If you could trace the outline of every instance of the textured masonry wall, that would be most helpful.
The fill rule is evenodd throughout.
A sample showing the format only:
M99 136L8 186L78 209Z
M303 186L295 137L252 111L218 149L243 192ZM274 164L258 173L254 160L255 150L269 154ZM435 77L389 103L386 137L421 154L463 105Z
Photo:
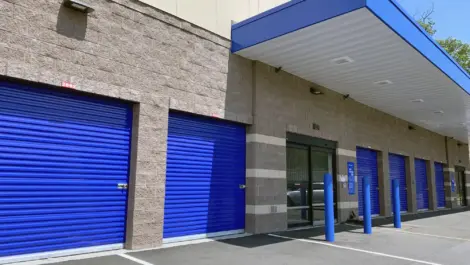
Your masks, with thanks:
M430 165L436 161L446 163L445 140L444 136L440 135L416 126L416 130L409 130L407 122L357 102L353 99L344 100L342 95L335 92L321 87L284 72L275 73L274 68L257 61L254 70L254 125L249 129L252 133L285 138L287 131L330 140L337 141L339 148L355 152L357 146L367 147L380 151L379 159L383 165L379 176L387 178L380 180L381 198L381 215L390 215L391 204L390 200L388 174L388 156L383 154L394 153L408 156L411 163L408 167L410 211L415 211L416 207L414 191L414 157L422 158L428 160ZM355 195L349 195L347 189L338 184L339 217L340 221L345 221L357 206L357 188ZM456 140L448 140L449 148L449 167L459 164L468 168L468 146L464 145L458 148ZM347 175L346 161L356 162L354 155L338 154L337 164L338 174ZM265 159L257 159L256 168L266 169L285 170L285 163L273 163ZM278 149L271 148L274 157L280 161L284 160L285 153L279 153ZM323 91L324 95L316 96L309 93L309 88L314 86ZM270 227L274 230L278 229L279 223L273 224L266 220L267 223L258 222L259 226ZM276 185L280 188L273 193L286 193L286 186ZM313 130L312 123L320 125L320 130ZM429 185L432 189L435 184L430 179ZM262 152L255 152L254 157L260 156ZM272 213L273 219L280 213ZM270 181L283 182L277 178ZM430 199L435 198L434 194L430 194ZM434 170L429 171L431 178ZM278 200L273 200L273 204L277 204ZM264 152L263 156L270 156ZM435 206L430 202L431 208Z
M72 82L78 90L136 102L136 119L133 147L135 160L132 166L135 170L130 181L127 239L127 248L155 247L161 244L165 185L167 124L169 108L247 123L251 123L251 61L229 54L229 41L136 1L126 0L110 0L88 1L96 11L87 15L61 6L61 0L0 0L0 75L58 86L64 81Z
M109 0L89 1L97 11L87 16L60 6L61 0L0 0L0 75L58 86L63 81L72 82L78 90L136 102L133 164L134 172L130 184L127 247L134 248L154 247L161 244L165 185L166 147L168 112L173 109L218 117L254 125L250 126L248 133L272 136L285 139L286 131L337 141L340 149L353 152L339 153L337 161L338 174L347 174L346 161L356 162L354 151L357 145L376 149L386 153L390 152L445 162L444 137L418 127L416 131L409 131L406 122L356 102L352 99L343 100L341 95L322 88L326 95L314 96L308 92L313 84L284 72L275 73L272 67L229 54L229 41L139 2L131 0ZM251 175L247 175L247 204L261 207L251 207L253 213L247 213L247 231L256 233L282 230L286 228L285 142L272 144L269 139L263 143L247 143L247 166ZM338 186L339 220L345 220L357 205L357 193L351 197L346 190ZM459 164L468 168L468 146L459 146L455 140L449 140L449 168ZM312 122L320 124L320 130L312 130ZM382 188L389 192L384 182ZM414 168L408 172L413 175Z

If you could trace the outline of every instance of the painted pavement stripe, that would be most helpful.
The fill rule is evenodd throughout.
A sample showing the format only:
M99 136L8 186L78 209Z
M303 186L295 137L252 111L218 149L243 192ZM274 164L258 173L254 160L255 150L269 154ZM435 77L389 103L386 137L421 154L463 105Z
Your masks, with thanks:
M393 255L388 254L379 252L371 251L349 247L336 245L334 244L317 241L311 240L294 238L290 237L283 236L271 234L268 234L269 236L298 241L315 244L327 246L342 249L353 251L379 256L391 258L401 260L418 263L420 264L433 265L441 265L443 264L426 261L420 260L404 257Z
M153 264L137 258L131 256L126 254L119 254L119 256L135 262L143 265L153 265Z

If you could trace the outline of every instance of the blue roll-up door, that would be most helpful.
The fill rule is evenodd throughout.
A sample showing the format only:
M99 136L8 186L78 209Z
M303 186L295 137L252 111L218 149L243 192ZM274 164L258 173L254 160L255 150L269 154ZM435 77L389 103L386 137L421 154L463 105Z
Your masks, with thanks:
M425 209L429 209L428 187L427 174L426 161L421 159L415 159L415 165L416 187L417 210Z
M200 238L230 233L242 233L245 225L245 193L244 189L246 168L245 163L246 135L244 126L236 123L178 113L170 113L168 135L166 185L164 224L163 234L165 242L170 242Z
M373 215L377 215L380 213L379 196L378 174L377 157L377 152L371 149L357 148L356 154L357 158L358 176L358 185L359 207L359 215L363 216L364 205L363 204L363 190L362 179L366 176L370 177L371 209Z
M106 245L112 248L121 248L125 238L127 191L121 184L127 184L129 172L129 157L132 117L131 108L127 104L70 93L60 92L4 82L0 82L0 257L33 253L39 258L38 252L47 252Z
M407 198L406 170L405 161L405 157L400 155L390 154L389 157L389 163L390 183L390 187L391 201L393 204L393 198L392 187L393 189L392 180L395 179L399 179L400 206L401 211L408 211Z
M441 163L435 162L435 175L437 203L437 207L441 208L446 206L445 205L445 190L443 164Z

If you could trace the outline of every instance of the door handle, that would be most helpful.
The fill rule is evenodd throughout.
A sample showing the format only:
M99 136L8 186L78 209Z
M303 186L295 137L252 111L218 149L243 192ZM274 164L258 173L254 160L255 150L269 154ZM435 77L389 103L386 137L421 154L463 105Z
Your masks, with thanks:
M118 183L117 186L118 189L123 189L127 190L128 188L128 184L126 183Z
M246 187L246 185L240 184L239 187L241 189L245 189Z

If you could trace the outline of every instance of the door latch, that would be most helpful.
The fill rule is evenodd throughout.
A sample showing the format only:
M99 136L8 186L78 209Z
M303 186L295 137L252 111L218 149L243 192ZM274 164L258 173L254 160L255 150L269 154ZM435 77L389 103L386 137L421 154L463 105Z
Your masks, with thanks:
M241 189L245 189L246 187L246 185L240 184L239 187Z
M118 183L117 186L118 189L123 189L127 190L128 188L128 184L126 183Z

